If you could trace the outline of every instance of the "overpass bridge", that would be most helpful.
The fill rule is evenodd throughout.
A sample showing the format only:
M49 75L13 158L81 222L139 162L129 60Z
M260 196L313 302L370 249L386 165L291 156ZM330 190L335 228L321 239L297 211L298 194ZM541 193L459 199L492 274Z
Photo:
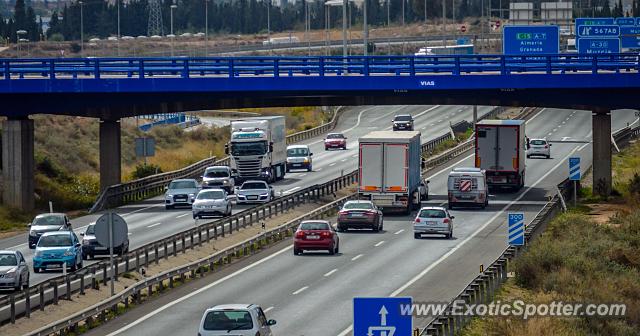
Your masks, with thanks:
M626 108L637 109L640 90L640 61L637 54L586 55L581 53L540 56L468 55L418 56L283 57L129 58L37 59L0 59L0 98L3 102L0 114L8 118L3 124L3 202L24 209L33 208L33 122L27 118L32 114L54 114L100 118L100 139L101 187L120 183L120 132L119 119L138 115L208 109L279 106L340 105L475 105L530 106L581 109L593 111L594 165L594 184L601 186L600 193L608 194L611 187L611 153L610 140L611 110Z

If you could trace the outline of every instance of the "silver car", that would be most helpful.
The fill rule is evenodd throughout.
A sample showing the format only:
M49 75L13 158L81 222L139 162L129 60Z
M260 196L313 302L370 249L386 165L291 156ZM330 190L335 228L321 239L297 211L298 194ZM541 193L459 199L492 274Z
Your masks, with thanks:
M236 204L255 203L265 203L271 201L275 196L275 194L272 186L268 185L266 182L257 180L250 180L244 182L236 191Z
M420 239L423 234L444 234L446 238L451 238L453 233L453 220L455 217L450 215L450 213L443 207L422 207L413 222L414 238Z
M71 230L71 224L69 219L64 213L45 213L37 215L31 223L26 225L29 227L28 245L30 249L34 249L39 239L44 233L49 232L63 230Z
M229 216L232 212L232 205L225 190L219 189L207 189L199 192L192 206L193 218L196 219L208 216L213 216L217 215L224 216Z
M267 320L264 312L259 305L251 304L225 304L212 307L206 310L203 315L199 326L198 335L203 336L231 335L236 336L253 336L257 335L264 336L273 336L270 327L276 324L276 320Z
M210 188L223 189L229 194L233 193L235 185L235 179L229 166L213 166L211 167L207 167L202 177L202 189Z
M171 209L178 205L191 206L196 196L200 189L198 182L194 179L178 179L170 182L170 183L165 189L165 209Z
M527 158L534 156L542 156L548 159L552 156L550 154L550 150L551 144L545 139L530 139L527 148L526 154Z
M294 169L304 169L309 172L312 171L312 158L313 154L310 149L308 145L291 145L287 147L286 171L288 172Z
M17 291L22 288L26 290L29 286L29 281L30 275L28 266L24 257L20 251L16 251L0 250L0 289L12 289Z

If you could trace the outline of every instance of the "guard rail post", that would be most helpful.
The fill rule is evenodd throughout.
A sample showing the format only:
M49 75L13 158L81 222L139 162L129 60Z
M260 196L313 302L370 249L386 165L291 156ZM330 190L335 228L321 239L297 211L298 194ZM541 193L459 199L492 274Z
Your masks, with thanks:
M186 253L186 238L184 233L183 231L180 235L181 243L181 251L183 254Z
M149 265L149 254L148 245L145 245L144 248L145 262L144 264L147 268Z
M80 295L85 295L85 276L84 272L80 277Z
M58 285L57 281L54 281L50 284L52 284L53 290L53 303L54 305L58 305Z
M65 278L66 290L66 299L70 301L71 301L71 278L70 274L67 274Z
M28 318L30 318L31 308L31 292L29 287L28 287L24 290L25 300L25 316Z
M108 277L107 268L107 264L104 262L102 262L101 265L102 265L102 269L103 273L102 272L103 281L103 285L106 286L107 284Z

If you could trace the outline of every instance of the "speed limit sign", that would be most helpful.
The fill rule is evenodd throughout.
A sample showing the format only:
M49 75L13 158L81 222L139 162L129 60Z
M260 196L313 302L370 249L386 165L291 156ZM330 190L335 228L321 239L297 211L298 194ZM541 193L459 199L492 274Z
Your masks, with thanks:
M466 26L464 25L463 24L460 28L461 32L464 32L462 33L466 32Z

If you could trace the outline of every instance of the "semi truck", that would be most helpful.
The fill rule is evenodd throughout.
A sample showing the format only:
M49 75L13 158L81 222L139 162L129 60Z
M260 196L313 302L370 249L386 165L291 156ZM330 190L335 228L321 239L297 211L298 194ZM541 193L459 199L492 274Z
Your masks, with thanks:
M286 129L284 116L265 116L240 119L231 121L231 134L229 143L225 147L225 152L230 156L230 167L236 181L236 185L244 181L254 179L263 180L270 183L285 177L286 154Z
M385 212L398 211L408 213L413 209L418 209L420 205L421 163L421 151L420 132L416 131L399 132L385 131L374 131L364 136L359 139L359 185L358 190L359 198L370 200Z
M525 137L525 120L483 120L476 123L475 144L475 167L484 170L486 174L487 183L490 188L497 188L506 187L516 191L524 186L525 176L525 152L526 148Z

